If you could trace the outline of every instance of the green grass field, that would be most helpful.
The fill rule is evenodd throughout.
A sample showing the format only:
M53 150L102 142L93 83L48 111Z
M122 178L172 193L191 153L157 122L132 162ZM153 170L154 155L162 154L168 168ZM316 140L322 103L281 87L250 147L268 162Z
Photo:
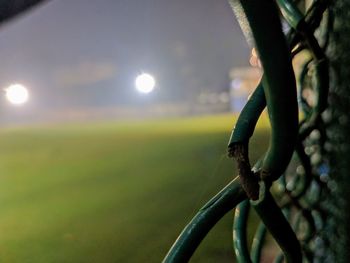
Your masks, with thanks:
M232 163L226 156L226 146L234 120L231 115L139 122L42 125L38 126L17 128L3 128L0 133L0 262L23 263L28 262L43 263L58 262L160 262L181 230L206 200L232 179L235 174ZM205 240L190 262L232 262L234 257L231 247L232 212L219 223ZM252 159L257 159L267 146L268 136L263 122L252 142Z

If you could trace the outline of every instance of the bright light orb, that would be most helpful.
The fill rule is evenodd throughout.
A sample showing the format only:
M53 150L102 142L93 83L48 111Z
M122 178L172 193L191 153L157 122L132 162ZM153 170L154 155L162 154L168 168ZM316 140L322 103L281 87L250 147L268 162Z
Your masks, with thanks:
M27 88L22 85L18 84L14 84L5 89L6 95L6 99L11 103L16 105L20 105L25 103L28 101L29 97L29 93Z
M156 82L154 77L152 75L145 73L138 75L135 80L135 86L138 92L147 94L153 91L155 87Z

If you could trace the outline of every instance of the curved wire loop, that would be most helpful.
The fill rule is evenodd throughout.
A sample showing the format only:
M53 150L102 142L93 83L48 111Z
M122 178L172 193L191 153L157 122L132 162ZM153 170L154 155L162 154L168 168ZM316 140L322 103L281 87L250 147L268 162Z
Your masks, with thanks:
M241 186L238 179L236 178L227 185L224 189L211 199L208 203L204 205L185 228L173 245L166 256L163 261L165 263L182 263L188 261L200 243L213 226L228 212L231 210L241 202L246 199L246 195Z
M234 128L229 145L229 154L236 159L242 184L252 202L255 209L267 228L277 241L284 253L288 262L301 262L301 250L296 236L266 187L281 176L290 161L297 138L298 124L298 119L295 81L287 44L282 32L277 9L273 1L248 1L230 1L236 15L240 18L245 30L250 30L247 34L253 36L264 71L262 82L264 94L260 93L260 99L249 100L238 121L239 125ZM261 163L261 167L258 171L258 178L254 178L251 173L247 172L250 167L248 156L248 141L264 106L266 99L272 130L270 146ZM259 188L255 186L260 179L268 183L261 183ZM284 227L285 231L275 227L279 225ZM260 90L259 85L254 95ZM253 110L254 114L248 114ZM263 8L264 14L260 13ZM245 14L242 20L242 13ZM242 249L242 254L246 249ZM254 104L258 105L255 109ZM243 118L244 122L240 122Z
M314 65L315 66L316 96L315 106L313 107L311 115L308 117L307 121L302 124L300 128L300 132L299 136L303 139L310 134L310 133L314 128L316 124L320 119L321 113L326 109L328 96L329 84L328 61L323 51L315 37L312 30L310 30L310 27L306 22L302 14L292 1L288 0L278 0L277 2L281 10L284 17L291 27L293 27L305 42L312 56Z
M259 263L261 260L261 256L262 252L263 244L264 241L266 236L267 230L264 224L262 223L260 223L258 227L254 236L251 248L250 256L253 263Z
M307 46L311 51L314 60L318 62L318 70L316 70L316 90L318 95L315 107L312 110L311 117L308 118L307 126L305 120L301 126L301 138L305 138L310 133L323 110L326 109L328 93L328 66L324 55L312 33L308 30L308 26L306 23L302 14L296 10L294 4L288 1L279 0L278 2L283 13L286 19L292 27L299 30L307 41ZM300 204L294 200L304 195L311 182L311 167L309 159L305 154L301 140L298 140L296 147L296 151L303 166L306 174L303 178L303 181L296 192L289 193L290 198L292 199L295 205ZM251 118L244 118L244 126L240 125L241 118L239 118L231 136L229 147L236 143L249 141L249 139L252 134L251 129L245 136L240 136L240 132L236 132L240 128L245 132L249 129L243 129L247 126L254 128L257 120L256 115L261 113L260 109L264 107L263 104L256 107L255 116L253 113ZM304 217L309 223L310 229L307 230L309 234L307 240L309 241L311 237L311 233L315 230L312 216L308 210L303 210L302 213ZM249 99L240 116L245 116L246 112L245 109L251 109L253 104ZM241 246L235 246L235 254L242 255L247 248L241 248ZM306 76L308 66L312 60L305 63L301 78L302 80ZM292 39L290 39L291 49L298 43L293 40L298 36L294 35ZM305 101L301 100L304 104L302 109L310 111L310 107ZM283 259L283 257L279 257L276 262L278 262ZM310 10L315 10L314 5ZM308 19L309 23L311 23L312 19ZM249 262L250 258L246 258L247 262ZM237 244L235 240L233 244ZM288 35L292 35L290 32ZM262 97L260 101L263 101ZM239 218L235 218L237 221Z
M271 137L269 147L264 157L260 174L260 178L264 180L275 181L284 172L291 158L297 138L298 124L298 109L296 95L296 85L288 47L282 30L277 8L273 0L264 0L260 1L248 0L241 1L235 0L230 1L236 15L244 26L247 34L253 37L264 71L264 75L262 80L271 126Z
M233 236L234 250L236 257L238 263L248 263L252 262L250 258L249 250L247 244L247 222L250 208L250 204L249 200L245 200L238 205L235 210L233 229Z
M309 151L305 150L305 139L315 135L313 131L317 128L320 132L320 141L324 141L324 134L319 124L322 123L321 114L327 107L328 87L328 63L323 51L313 34L322 19L322 15L328 6L330 0L315 0L304 16L292 2L287 0L276 0L283 15L292 28L284 37L281 28L277 7L273 0L229 0L248 40L252 42L257 49L264 71L262 79L242 111L232 132L229 144L229 155L235 159L238 165L238 177L202 208L182 232L163 262L187 262L207 233L222 216L237 205L233 225L234 249L238 262L259 262L265 237L268 230L279 245L283 253L274 260L281 263L283 258L289 263L302 262L303 256L309 261L315 256L314 249L309 245L323 226L325 219L325 213L321 206L317 203L320 197L320 186L314 186L323 184L322 179L315 177L314 170L315 160L310 160ZM299 101L307 116L299 125L296 88L290 53L294 56L304 49L310 50L312 59L306 62L301 75L301 84L308 73L310 66L314 67L314 80L312 84L317 98L312 106L300 96ZM272 130L269 148L259 161L251 168L248 155L249 139L253 134L257 122L265 106L267 106ZM257 230L249 253L246 232L249 206L253 206L262 221ZM294 150L297 155L302 169L291 179L284 173L291 160ZM272 183L281 177L279 183L283 193L278 205L269 190ZM282 212L282 207L288 214L288 219ZM296 232L305 232L297 238ZM299 213L292 212L295 207ZM328 167L320 162L321 167ZM292 225L287 221L294 220Z

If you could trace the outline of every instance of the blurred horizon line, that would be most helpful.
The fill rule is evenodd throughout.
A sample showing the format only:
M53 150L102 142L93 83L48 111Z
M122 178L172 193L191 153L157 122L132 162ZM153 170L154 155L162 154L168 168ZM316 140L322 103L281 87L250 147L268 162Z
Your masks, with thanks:
M185 117L205 115L210 115L230 112L229 103L207 104L181 102L183 103L162 103L146 105L141 105L137 107L133 106L85 107L74 107L57 110L57 109L41 111L31 110L33 111L27 111L19 107L10 113L13 114L4 114L0 115L0 126L9 126L27 124L53 123L103 121L141 120L144 119L158 119L170 117Z

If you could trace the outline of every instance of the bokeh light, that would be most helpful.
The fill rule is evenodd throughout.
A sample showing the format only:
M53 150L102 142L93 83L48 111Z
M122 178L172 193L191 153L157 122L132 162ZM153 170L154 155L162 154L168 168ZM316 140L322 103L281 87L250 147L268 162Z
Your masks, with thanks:
M29 98L29 94L28 89L24 86L20 84L12 84L7 88L5 89L6 95L6 99L11 103L15 105L19 105L23 104L27 102Z
M135 80L135 86L138 92L147 94L153 91L155 87L156 82L154 77L152 75L145 73L138 75Z

